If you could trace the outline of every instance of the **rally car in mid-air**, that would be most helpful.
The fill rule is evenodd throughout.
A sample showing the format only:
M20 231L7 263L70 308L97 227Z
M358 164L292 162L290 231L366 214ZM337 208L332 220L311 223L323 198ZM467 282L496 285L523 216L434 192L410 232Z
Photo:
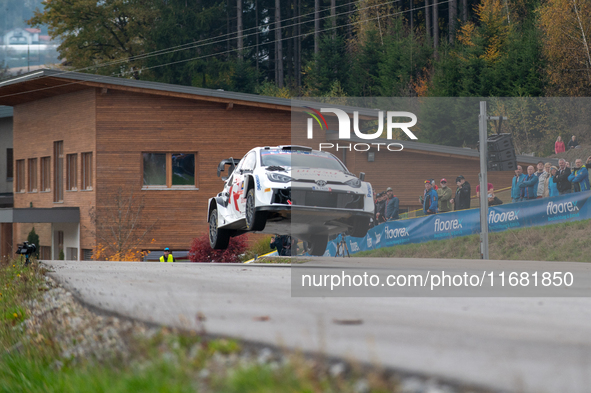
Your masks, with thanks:
M306 241L310 255L324 255L329 236L345 232L351 236L362 237L366 235L370 221L374 214L374 204L371 184L364 182L364 173L357 177L348 171L342 162L331 153L300 146L278 146L274 147L258 147L251 150L239 161L232 158L221 161L218 167L218 176L227 169L228 176L221 179L225 181L223 190L214 197L209 199L208 216L210 245L216 249L226 249L231 237L251 231L291 236Z

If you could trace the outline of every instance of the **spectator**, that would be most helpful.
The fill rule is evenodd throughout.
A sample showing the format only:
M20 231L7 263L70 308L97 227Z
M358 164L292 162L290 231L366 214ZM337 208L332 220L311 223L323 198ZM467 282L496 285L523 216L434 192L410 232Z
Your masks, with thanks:
M531 200L537 198L537 188L539 180L538 176L533 172L535 171L533 166L528 166L528 174L520 185L521 191L521 196L523 200Z
M392 220L399 220L399 200L393 193L392 188L388 187L387 189L387 193L386 212L385 219L389 221Z
M286 235L278 235L271 238L270 246L271 250L276 248L279 256L291 256L291 240L290 236Z
M495 190L492 183L487 183L487 192L489 193ZM480 197L480 187L479 183L476 187L476 191L477 197Z
M527 175L523 174L522 167L521 165L518 165L513 178L512 183L511 194L512 202L519 202L522 200L521 197L521 193L520 184L522 183L526 176Z
M574 192L581 192L590 190L589 176L587 168L583 164L581 159L576 159L575 163L575 167L572 172L569 176L568 179L573 185Z
M451 200L453 195L451 189L447 186L447 182L445 178L440 180L440 186L437 191L438 197L438 209L440 213L448 212L452 210Z
M431 180L425 180L425 190L426 190L424 199L423 210L426 215L433 214L437 214L438 204L438 199L437 192L433 188L433 184L432 186Z
M555 144L555 154L559 154L560 153L565 152L565 146L563 141L562 140L561 136L558 136L556 141Z
M547 179L550 175L550 169L551 165L548 161L548 163L544 164L543 168L542 173L538 175L539 181L538 185L537 198L541 198L546 197L548 196L547 189ZM539 165L538 163L538 167L539 169Z
M544 198L549 197L549 181L552 176L551 173L551 167L552 167L551 163L547 162L544 167L544 171L545 173L544 178L544 182L543 184L538 186L540 190L540 186L542 188L542 192L541 197Z
M384 192L377 194L377 198L375 204L375 225L378 225L384 222L385 222L386 204L386 194L387 193Z
M551 169L551 175L548 179L548 185L549 197L559 196L559 192L556 183L554 182L554 178L558 170L557 166L552 166Z
M567 163L565 159L559 159L559 167L554 177L554 182L556 185L560 196L561 195L567 194L572 192L572 184L568 179L571 173L571 169L567 167Z
M572 149L580 147L577 140L575 135L573 135L571 139L571 141L569 141L568 146L569 150Z
M492 191L488 193L488 205L491 206L500 205L504 203L499 199L499 198L495 196L494 191L493 193Z
M462 175L461 175L456 178L456 183L457 187L455 197L450 201L455 207L455 211L459 210L470 209L470 202L471 188L469 183L465 179Z

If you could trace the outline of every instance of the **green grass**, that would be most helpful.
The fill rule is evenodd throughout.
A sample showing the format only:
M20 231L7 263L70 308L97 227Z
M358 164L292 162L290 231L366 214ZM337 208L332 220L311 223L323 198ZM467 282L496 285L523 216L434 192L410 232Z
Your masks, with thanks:
M591 220L578 221L537 227L524 228L495 233L489 233L489 259L506 260L561 261L586 262L591 262ZM472 235L452 239L440 240L417 244L411 244L384 248L356 253L355 256L414 258L445 258L480 259L480 235Z
M45 327L40 331L26 331L21 323L28 318L27 301L37 298L47 290L44 278L45 271L35 262L25 269L21 261L3 260L0 266L0 392L61 393L117 393L121 392L164 393L180 393L201 391L230 393L257 392L345 392L355 392L354 385L358 378L367 378L371 392L396 391L396 383L379 373L364 375L358 370L344 376L331 377L322 364L296 355L287 355L289 363L258 364L255 354L248 363L238 362L243 350L240 343L230 339L205 339L196 332L180 332L166 328L159 329L156 334L139 337L128 335L129 357L113 356L107 360L62 358L55 334L59 334L55 327Z

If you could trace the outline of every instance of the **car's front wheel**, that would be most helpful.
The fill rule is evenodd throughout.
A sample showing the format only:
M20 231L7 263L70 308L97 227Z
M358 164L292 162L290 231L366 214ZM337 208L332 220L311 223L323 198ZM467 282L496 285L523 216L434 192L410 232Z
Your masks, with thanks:
M211 248L216 249L226 249L229 243L230 235L229 231L226 229L222 229L218 227L218 216L217 209L213 209L210 214L209 225L209 236L210 244Z
M367 233L369 228L370 218L368 217L354 217L353 221L353 225L351 229L349 231L349 235L353 237L357 237L359 238L364 237Z
M317 235L319 236L315 236L313 240L309 242L309 254L315 256L320 256L324 255L327 246L328 240L328 235Z
M265 212L257 212L255 209L255 193L254 189L250 189L247 194L246 207L245 215L246 223L246 229L250 231L262 231L266 224L266 216Z

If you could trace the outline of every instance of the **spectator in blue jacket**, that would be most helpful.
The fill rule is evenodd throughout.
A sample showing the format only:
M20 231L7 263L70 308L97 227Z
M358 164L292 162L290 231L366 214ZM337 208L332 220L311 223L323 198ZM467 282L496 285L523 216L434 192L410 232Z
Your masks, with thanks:
M548 183L549 197L559 196L559 192L556 184L554 181L554 177L559 169L555 166L551 166L551 175L548 179Z
M568 179L573 185L574 192L578 192L587 191L590 189L589 174L587 168L583 164L581 159L576 159L575 163L575 167L572 171L571 175L569 175Z
M511 194L512 202L517 202L521 201L521 193L520 184L522 183L526 176L523 172L522 167L521 165L518 165L516 170L515 171L515 175L513 178L512 183Z
M387 187L387 198L386 211L385 216L386 220L399 220L399 199L394 195L391 187Z
M437 214L438 204L438 197L437 192L433 189L433 185L430 180L425 180L425 193L423 205L423 210L426 215L431 214Z
M531 200L537 198L537 194L539 178L534 174L535 170L533 166L529 166L527 170L528 170L528 174L521 184L519 186L521 189L521 196L522 200Z

